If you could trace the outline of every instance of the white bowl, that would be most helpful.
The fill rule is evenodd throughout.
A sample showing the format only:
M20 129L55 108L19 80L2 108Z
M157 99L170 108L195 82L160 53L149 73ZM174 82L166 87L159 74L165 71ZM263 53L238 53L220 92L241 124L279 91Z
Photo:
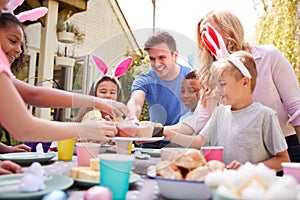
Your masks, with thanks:
M212 195L211 191L209 186L207 185L202 181L190 181L174 179L168 179L156 176L155 178L158 184L160 192L160 194L166 198L171 199L183 199L188 200L211 199Z

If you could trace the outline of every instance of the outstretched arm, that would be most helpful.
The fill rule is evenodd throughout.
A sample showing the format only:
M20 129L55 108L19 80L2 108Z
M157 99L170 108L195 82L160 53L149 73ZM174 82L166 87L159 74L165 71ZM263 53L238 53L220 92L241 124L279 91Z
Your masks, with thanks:
M38 107L44 107L67 108L74 108L89 107L93 107L98 109L107 113L113 117L121 115L129 116L129 110L125 104L111 100L104 99L98 98L92 96L79 94L62 90L45 87L41 87L33 86L29 84L23 82L17 79L13 79L13 83L21 96L26 103Z
M107 136L112 137L118 132L113 122L103 120L99 121L88 121L84 123L65 123L61 122L49 121L37 118L31 115L27 110L21 97L11 81L6 74L0 72L0 81L1 85L0 96L1 101L0 108L0 121L3 126L18 140L23 141L46 141L61 140L71 138L78 138L78 137L96 140L107 140ZM43 132L41 135L41 129Z
M177 123L177 124L166 126L164 126L164 131L170 130L176 132L180 134L188 135L192 135L194 134L194 130L191 127L184 123L180 122Z
M166 131L165 129L163 133L165 141L166 140L171 140L172 142L185 147L195 148L200 149L206 142L206 141L203 136L199 135L195 136L181 134L175 131L168 129Z
M142 110L142 108L144 104L146 96L145 92L141 90L136 90L134 91L133 91L129 100L127 104L128 107L132 114L133 114L138 118L140 117Z

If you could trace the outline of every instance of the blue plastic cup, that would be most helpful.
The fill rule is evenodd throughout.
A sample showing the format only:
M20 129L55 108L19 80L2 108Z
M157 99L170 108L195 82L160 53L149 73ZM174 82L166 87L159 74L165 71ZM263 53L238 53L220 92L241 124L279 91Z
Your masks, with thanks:
M135 160L133 156L129 155L121 154L101 154L99 155L100 163L100 185L106 187L110 189L112 193L113 200L124 200L126 199L126 195L129 188L129 182L130 174L132 167L134 159Z

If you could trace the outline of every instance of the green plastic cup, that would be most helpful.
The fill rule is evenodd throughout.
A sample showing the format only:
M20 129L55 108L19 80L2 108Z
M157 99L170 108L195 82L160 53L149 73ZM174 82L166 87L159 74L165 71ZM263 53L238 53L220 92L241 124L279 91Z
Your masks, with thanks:
M99 155L100 163L100 185L106 187L110 189L112 193L113 200L125 200L129 186L129 182L130 174L133 164L134 160L135 160L133 156L129 155L121 154L101 154Z

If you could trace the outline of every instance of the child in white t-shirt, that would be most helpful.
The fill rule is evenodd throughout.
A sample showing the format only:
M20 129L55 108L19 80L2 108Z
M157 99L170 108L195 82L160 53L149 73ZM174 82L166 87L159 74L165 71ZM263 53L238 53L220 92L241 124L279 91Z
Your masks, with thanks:
M198 136L191 136L175 133L177 132L164 132L165 139L170 139L174 143L184 146L195 148L199 148L205 144L223 146L223 161L227 166L228 169L237 169L244 163L248 161L254 163L263 163L268 167L278 171L282 170L281 163L290 161L287 149L287 145L282 132L278 119L277 114L274 110L259 103L253 102L252 95L255 87L257 74L256 67L253 57L248 53L244 51L240 51L233 53L228 59L221 59L213 63L211 70L212 74L210 87L214 88L214 95L220 99L220 104L213 112L211 117L205 126L200 132Z

